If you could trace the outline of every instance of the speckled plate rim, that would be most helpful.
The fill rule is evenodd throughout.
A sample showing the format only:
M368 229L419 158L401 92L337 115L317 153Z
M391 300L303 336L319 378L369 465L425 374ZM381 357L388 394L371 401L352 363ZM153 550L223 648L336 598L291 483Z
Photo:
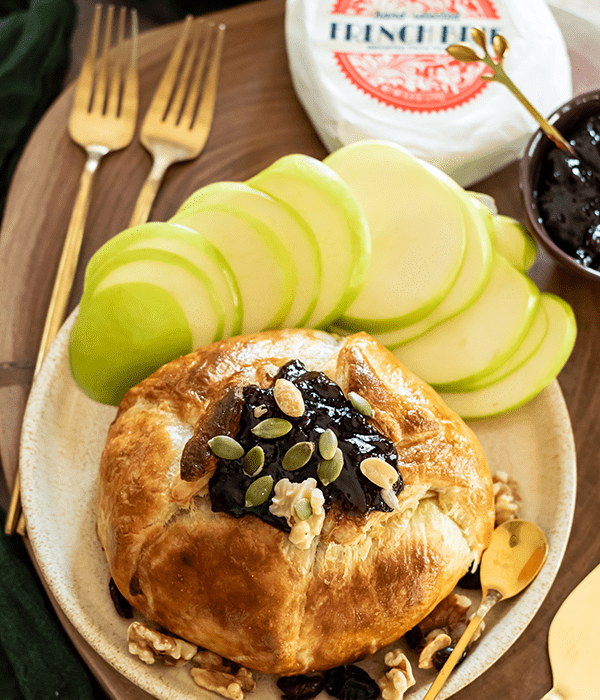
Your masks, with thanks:
M92 648L130 681L161 700L188 700L217 697L195 686L186 667L168 668L161 665L147 666L128 653L125 639L128 622L118 617L108 595L108 571L95 534L94 500L97 465L107 430L117 409L90 401L71 379L68 363L68 336L75 318L75 311L60 331L32 387L23 422L20 462L23 506L27 519L28 535L43 576L62 610ZM550 542L548 559L536 581L517 598L501 603L488 615L486 632L462 665L452 675L439 697L445 699L467 685L499 659L522 633L540 607L558 571L568 541L574 512L576 484L575 450L570 421L560 389L556 381L530 403L510 415L471 424L482 443L493 471L502 469L519 481L523 499L523 516L540 524ZM280 700L272 677L259 676L257 687L251 697L260 700ZM416 669L417 684L404 695L407 700L421 700L432 678L432 673ZM365 664L374 671L381 663L377 655Z

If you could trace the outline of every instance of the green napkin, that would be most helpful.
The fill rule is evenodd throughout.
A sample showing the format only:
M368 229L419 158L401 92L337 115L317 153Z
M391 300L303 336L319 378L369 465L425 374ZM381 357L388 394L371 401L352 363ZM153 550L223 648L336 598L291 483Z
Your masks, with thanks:
M5 700L92 700L95 695L87 670L71 646L70 641L55 616L52 608L34 571L25 546L18 536L8 536L4 534L5 512L0 508L1 533L0 538L0 699Z
M35 126L44 112L61 91L69 62L70 40L76 16L76 7L73 0L0 0L0 218L3 210L10 180L22 151Z

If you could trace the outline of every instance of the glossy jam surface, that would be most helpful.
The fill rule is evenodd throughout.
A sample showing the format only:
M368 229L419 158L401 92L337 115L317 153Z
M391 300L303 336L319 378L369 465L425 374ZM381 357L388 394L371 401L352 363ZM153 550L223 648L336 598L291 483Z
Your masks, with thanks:
M266 502L258 506L245 507L245 492L257 477L272 476L274 484L285 477L292 482L301 482L312 476L324 495L326 509L336 502L350 515L364 514L372 510L392 511L383 499L380 488L366 478L359 469L360 462L367 457L378 457L397 468L398 455L394 444L377 430L370 420L352 406L339 387L322 372L307 371L300 362L294 360L283 366L277 377L289 380L301 391L306 411L298 418L290 418L280 410L273 396L273 388L263 389L253 385L244 387L238 431L234 436L247 453L254 445L261 445L265 454L265 463L260 472L250 477L244 470L243 459L218 459L216 471L208 482L213 511L225 511L237 518L250 513L285 531L291 530L285 518L274 516L269 509L274 490ZM318 448L319 436L330 427L335 433L345 461L338 479L325 486L319 481L317 469L321 459ZM281 465L283 457L294 444L307 441L315 444L315 450L306 465L294 471L285 470ZM273 439L258 438L251 431L260 422L271 417L288 419L293 427L284 437ZM400 474L393 490L397 493L404 487Z
M556 147L550 149L542 166L535 196L537 200L540 220L554 243L581 264L600 271L600 116L592 116L580 121L564 135L574 147L579 157L575 158L567 152Z

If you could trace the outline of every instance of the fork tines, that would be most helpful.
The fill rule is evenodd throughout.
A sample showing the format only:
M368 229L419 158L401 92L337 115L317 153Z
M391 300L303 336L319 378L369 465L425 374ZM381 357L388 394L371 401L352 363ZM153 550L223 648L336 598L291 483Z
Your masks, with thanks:
M127 14L127 9L124 5L119 8L118 24L115 37L113 29L114 5L107 5L106 19L100 55L98 56L100 28L103 9L102 4L96 4L90 41L77 86L75 100L88 110L108 115L121 116L124 111L137 110L137 90L138 18L136 9L131 9L130 31L132 47L128 50L125 41ZM117 50L109 51L114 38Z
M218 73L224 35L225 25L207 21L201 18L195 19L190 15L185 20L182 33L176 46L173 51L148 111L152 118L172 124L194 129L203 124L209 126L212 118L216 94Z

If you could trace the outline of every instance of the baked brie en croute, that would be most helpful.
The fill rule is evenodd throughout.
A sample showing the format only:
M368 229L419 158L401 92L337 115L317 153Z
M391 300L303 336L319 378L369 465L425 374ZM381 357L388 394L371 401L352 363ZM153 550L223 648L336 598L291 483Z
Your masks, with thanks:
M452 591L460 577L478 562L493 530L494 510L491 476L479 441L461 419L444 405L436 393L399 363L385 348L363 332L342 339L317 330L289 329L236 337L210 345L169 363L127 393L110 428L99 471L98 532L115 584L136 610L172 633L250 668L283 676L330 668L364 658L409 631Z

